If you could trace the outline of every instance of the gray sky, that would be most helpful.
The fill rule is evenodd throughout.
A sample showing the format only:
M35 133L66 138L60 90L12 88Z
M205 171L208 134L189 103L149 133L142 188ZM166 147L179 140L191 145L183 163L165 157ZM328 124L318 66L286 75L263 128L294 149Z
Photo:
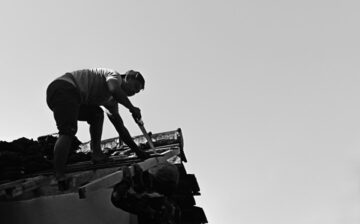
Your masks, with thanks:
M360 93L359 62L360 56L359 3L355 1L312 0L292 1L115 1L62 1L45 0L19 1L1 0L0 5L0 25L1 29L0 56L1 71L0 100L3 104L0 119L0 139L10 141L21 137L34 138L57 131L52 116L45 102L45 89L53 79L68 71L91 67L109 67L122 73L129 69L139 70L145 75L146 89L132 99L133 104L141 108L146 128L154 133L182 128L184 136L188 172L196 174L203 195L196 199L199 206L203 207L210 223L283 224L294 223L360 224ZM120 111L132 135L141 133L128 112L121 107ZM80 123L78 135L81 141L89 141L88 126ZM115 130L106 119L103 138L117 137Z

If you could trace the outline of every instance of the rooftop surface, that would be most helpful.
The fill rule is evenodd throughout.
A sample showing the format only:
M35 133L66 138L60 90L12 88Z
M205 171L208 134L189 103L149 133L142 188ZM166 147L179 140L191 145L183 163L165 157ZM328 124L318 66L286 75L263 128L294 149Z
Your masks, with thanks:
M79 143L74 145L67 168L67 175L71 177L70 188L66 191L59 191L54 178L51 163L53 145L57 137L56 135L41 136L35 141L23 138L14 141L10 143L5 142L1 142L0 149L0 166L4 168L0 174L0 205L7 207L11 203L19 203L35 199L40 200L51 197L57 196L77 195L78 200L85 197L81 192L90 195L97 190L105 189L109 189L116 183L121 181L122 174L120 168L125 167L131 167L135 164L139 164L146 170L157 164L161 159L177 166L180 175L178 187L173 196L174 199L181 209L181 223L208 223L203 208L197 207L194 196L200 195L200 187L194 174L187 174L184 164L187 161L183 149L183 137L180 129L173 131L154 134L151 137L155 146L155 150L151 150L144 136L137 136L133 139L142 149L151 153L152 157L144 161L140 161L136 156L127 146L120 143L118 138L107 139L102 142L102 148L105 153L109 155L112 160L106 163L94 164L90 161L91 155L89 148L89 143ZM121 176L117 176L120 172Z

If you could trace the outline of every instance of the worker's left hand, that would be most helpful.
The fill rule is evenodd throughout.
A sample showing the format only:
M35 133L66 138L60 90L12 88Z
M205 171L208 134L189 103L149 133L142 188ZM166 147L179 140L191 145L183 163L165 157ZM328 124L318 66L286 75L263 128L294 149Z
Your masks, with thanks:
M141 110L137 107L133 107L130 112L131 112L133 117L135 120L136 121L140 120L141 118Z

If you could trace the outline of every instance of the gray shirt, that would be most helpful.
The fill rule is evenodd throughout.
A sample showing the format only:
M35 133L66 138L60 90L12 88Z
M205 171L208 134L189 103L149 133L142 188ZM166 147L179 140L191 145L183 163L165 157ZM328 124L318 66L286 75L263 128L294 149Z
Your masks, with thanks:
M106 82L108 78L115 77L118 81L121 86L122 78L120 74L114 70L103 68L97 68L93 69L89 69L77 70L69 73L72 75L64 75L58 78L69 82L73 85L79 90L81 97L81 104L94 105L105 106L105 107L117 110L117 102L113 98L110 93Z

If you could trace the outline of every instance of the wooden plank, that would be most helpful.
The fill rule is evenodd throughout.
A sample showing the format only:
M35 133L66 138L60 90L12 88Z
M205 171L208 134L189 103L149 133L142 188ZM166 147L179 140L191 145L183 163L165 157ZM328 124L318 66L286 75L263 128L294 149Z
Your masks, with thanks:
M136 156L129 158L118 156L111 156L110 159L112 160L105 163L94 164L90 161L85 161L72 164L68 164L66 168L66 172L74 172L93 169L99 169L111 167L116 167L121 166L127 163L131 163L138 162L139 160ZM170 150L178 149L179 145L174 144L172 145L156 147L155 149L157 153L157 155L161 155Z
M121 181L123 177L123 172L120 170L113 173L100 178L93 181L81 187L79 187L78 191L80 199L81 198L86 198L86 194L92 191L95 191L104 188L112 187L113 186ZM174 151L169 151L165 153L160 157L150 158L142 162L137 163L141 168L144 171L149 169L161 163L167 162L167 160L175 156L180 154L180 150L172 150ZM134 171L133 166L130 166L130 172L132 176L134 175Z
M111 156L112 161L98 164L94 164L90 161L86 161L78 162L70 164L67 164L66 169L66 173L70 173L91 170L109 168L113 167L117 167L138 162L140 160L135 156L130 158L122 156ZM41 175L49 176L55 174L53 169L48 170L44 170L36 172L30 174L22 175L20 180L10 181L12 182L5 182L4 180L2 184L0 181L0 197L4 189L3 188L4 184L8 185L9 184L15 187L18 183L23 182L26 178L30 178L35 177ZM173 144L155 147L156 151L158 155L162 155L164 151L172 150L176 150L180 148L179 142L175 144Z
M21 195L27 192L29 192L39 188L45 183L49 182L49 178L44 176L38 176L38 177L23 179L15 181L1 185L1 191L0 195L5 195L9 198L13 198Z
M0 187L0 191L2 191L10 188L15 187L19 184L20 184L26 181L26 179L19 179L21 180L17 180L6 183L1 184Z

